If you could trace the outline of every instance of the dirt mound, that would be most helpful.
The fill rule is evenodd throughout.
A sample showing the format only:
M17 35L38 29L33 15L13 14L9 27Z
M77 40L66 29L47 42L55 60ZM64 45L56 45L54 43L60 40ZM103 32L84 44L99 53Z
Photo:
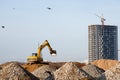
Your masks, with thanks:
M0 80L38 80L38 78L37 78L29 72L27 71L19 65L16 63L10 63L7 65L3 65L5 66L1 68L0 71Z
M51 62L53 63L49 63L49 65L57 68L57 69L64 65L64 64L68 62ZM84 65L85 67L85 63L75 62L71 62L73 63L79 68L83 67Z
M27 71L32 72L42 66L44 64L31 64L33 65L23 64L25 65L20 65L27 70Z
M70 62L69 62L65 64L64 65L54 72L54 74L55 80L88 80L93 79L91 76L81 69L78 68L74 63Z
M42 66L34 71L34 72L31 73L40 79L43 80L44 80L49 77L54 78L52 75L53 75L53 72L58 68L51 66L48 65L44 65Z
M49 64L49 65L57 68L57 69L64 65L66 62L52 62L50 63Z
M106 72L99 77L98 80L120 80L120 62L119 64L112 68L108 70L106 70Z
M12 62L8 62L1 64L0 63L0 67L3 67L12 63L16 63L20 65L24 65L26 63L14 61L10 61Z
M84 66L86 66L86 64L84 63L76 62L72 62L79 68L80 68Z
M100 76L101 74L105 72L104 70L94 65L90 64L89 65L83 66L82 69L90 75L95 78L96 77Z
M99 59L101 60L97 60L93 62L92 63L92 64L98 66L98 67L103 69L106 70L107 70L115 66L120 62L116 60L111 60L103 59Z

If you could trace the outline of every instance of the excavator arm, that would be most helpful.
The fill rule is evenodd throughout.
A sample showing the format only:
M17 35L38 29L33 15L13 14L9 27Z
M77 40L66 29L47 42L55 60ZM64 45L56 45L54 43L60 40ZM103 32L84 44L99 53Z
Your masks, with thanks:
M47 46L49 50L51 55L56 55L56 50L53 50L50 45L48 41L46 39L38 48L37 57L41 57L41 52L43 48Z

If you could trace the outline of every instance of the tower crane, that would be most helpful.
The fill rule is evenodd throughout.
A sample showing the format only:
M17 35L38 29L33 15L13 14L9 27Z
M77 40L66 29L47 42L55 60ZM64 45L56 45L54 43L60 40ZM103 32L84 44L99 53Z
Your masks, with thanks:
M104 21L105 21L107 20L103 17L103 13L102 16L100 16L96 14L95 15L101 19L102 27L104 25Z

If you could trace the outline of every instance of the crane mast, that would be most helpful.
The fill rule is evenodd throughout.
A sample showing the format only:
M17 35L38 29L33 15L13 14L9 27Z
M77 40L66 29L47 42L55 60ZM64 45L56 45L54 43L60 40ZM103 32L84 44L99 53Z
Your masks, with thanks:
M102 16L100 16L96 14L95 15L101 19L102 26L104 26L104 21L105 21L107 20L103 17L103 13Z

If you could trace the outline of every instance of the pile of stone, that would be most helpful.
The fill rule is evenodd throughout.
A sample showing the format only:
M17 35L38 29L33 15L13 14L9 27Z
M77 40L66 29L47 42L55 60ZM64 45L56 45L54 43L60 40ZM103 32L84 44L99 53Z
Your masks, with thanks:
M64 65L54 72L54 76L55 80L94 80L92 76L91 76L83 70L79 68L74 64L71 62L69 62L65 64Z
M40 80L38 78L33 75L29 72L27 71L19 65L16 63L11 63L3 67L1 67L0 72L0 80Z
M82 67L83 70L87 73L94 78L98 77L99 76L106 71L104 71L104 70L94 65L90 64L87 65Z
M120 62L119 64L112 68L108 70L106 70L104 74L102 74L99 78L98 76L98 80L120 80Z
M50 80L54 79L53 73L55 72L57 68L52 66L46 65L44 65L42 66L31 73L37 77L41 80L45 80L46 79L47 80L49 77Z
M0 80L120 80L120 63L118 61L112 60L100 60L96 61L91 64L86 65L74 62L71 62L61 63L59 66L56 62L53 66L53 64L49 65L38 65L37 64L32 66L31 68L35 68L36 66L37 65L37 69L32 72L31 73L24 68L22 67L18 64L14 62L12 63L7 63L0 65ZM99 68L98 66L101 66L103 69ZM29 65L29 69L30 68L31 65ZM97 66L95 65L99 65ZM112 66L113 65L115 66ZM111 68L112 67L114 68ZM31 70L33 69L30 69Z

